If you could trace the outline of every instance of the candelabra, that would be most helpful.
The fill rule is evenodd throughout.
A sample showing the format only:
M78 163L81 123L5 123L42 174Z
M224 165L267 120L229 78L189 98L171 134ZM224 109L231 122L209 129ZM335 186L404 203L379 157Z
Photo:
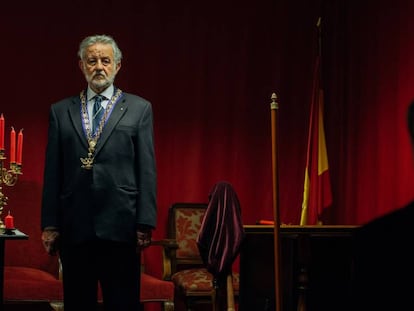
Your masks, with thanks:
M3 184L7 186L13 186L17 183L18 175L22 174L21 168L21 164L10 163L10 168L6 170L4 163L6 159L4 155L4 150L0 150L0 217L1 215L4 207L7 203L8 197L3 194L1 185ZM5 226L1 218L0 219L0 233L4 233L5 229Z

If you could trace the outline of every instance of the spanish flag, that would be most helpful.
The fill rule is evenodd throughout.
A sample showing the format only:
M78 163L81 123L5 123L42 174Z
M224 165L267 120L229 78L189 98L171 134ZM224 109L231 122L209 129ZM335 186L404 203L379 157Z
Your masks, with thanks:
M300 225L314 225L322 223L319 218L324 208L329 207L332 203L332 196L329 172L328 160L326 147L324 126L323 117L323 106L324 102L323 89L321 85L321 60L319 55L315 65L310 116L307 152L304 185L302 208Z

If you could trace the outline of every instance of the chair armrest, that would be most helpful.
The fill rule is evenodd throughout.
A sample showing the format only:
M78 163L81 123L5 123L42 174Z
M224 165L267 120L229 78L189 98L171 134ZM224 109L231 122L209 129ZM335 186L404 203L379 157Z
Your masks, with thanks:
M153 240L151 241L151 245L155 246L159 246L163 247L162 253L163 263L163 274L162 276L164 280L171 280L171 275L176 271L176 267L175 260L173 260L175 257L176 250L178 249L178 244L176 240L174 239L163 239L159 240Z

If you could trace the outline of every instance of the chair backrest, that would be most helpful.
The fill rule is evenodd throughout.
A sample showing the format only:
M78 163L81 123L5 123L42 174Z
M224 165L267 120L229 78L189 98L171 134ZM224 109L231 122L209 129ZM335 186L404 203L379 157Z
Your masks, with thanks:
M187 203L175 203L170 206L168 220L168 238L175 239L178 245L178 249L176 251L175 258L172 258L172 272L189 267L203 266L203 262L200 255L196 241L206 209L207 209L208 203Z

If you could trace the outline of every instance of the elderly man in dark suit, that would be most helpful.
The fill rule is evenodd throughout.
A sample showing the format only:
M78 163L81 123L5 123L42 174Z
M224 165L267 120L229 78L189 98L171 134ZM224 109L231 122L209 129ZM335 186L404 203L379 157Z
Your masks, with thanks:
M414 201L405 206L369 222L357 230L355 237L355 269L354 306L351 310L414 310L413 289L413 276L414 254L411 248L413 244L414 216ZM414 102L408 107L408 128L412 144L414 147Z
M156 224L156 168L153 139L153 117L151 103L138 96L124 92L114 85L114 79L121 67L122 53L112 37L105 35L95 35L84 38L79 47L79 66L87 82L87 87L77 95L66 98L52 105L50 110L41 216L42 240L47 252L52 255L58 252L62 261L63 271L64 305L65 311L94 310L97 306L97 290L99 282L102 291L105 310L120 311L139 310L139 250L149 245L152 231Z

